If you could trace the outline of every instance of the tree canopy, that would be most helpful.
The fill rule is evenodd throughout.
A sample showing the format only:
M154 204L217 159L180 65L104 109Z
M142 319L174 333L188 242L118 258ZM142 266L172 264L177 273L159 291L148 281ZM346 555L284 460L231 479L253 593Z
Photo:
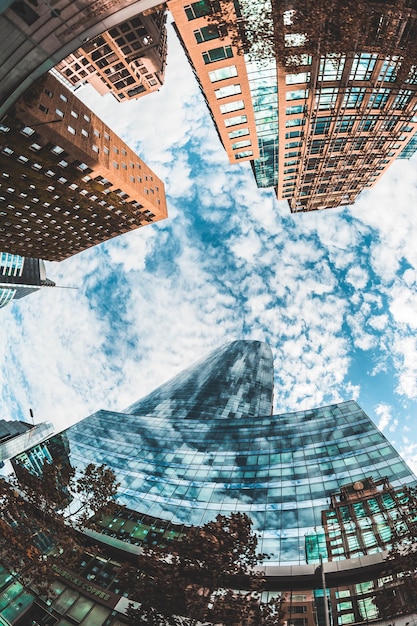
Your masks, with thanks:
M264 579L253 570L263 555L257 554L257 536L252 530L252 522L247 515L234 513L229 516L218 515L215 520L201 527L192 527L179 539L164 547L156 548L147 547L139 557L137 570L131 568L126 570L126 575L133 586L129 596L141 605L129 607L130 624L150 624L154 626L202 622L206 624L221 623L228 626L245 624L271 626L280 624L282 619L282 598L278 597L264 603L261 598Z

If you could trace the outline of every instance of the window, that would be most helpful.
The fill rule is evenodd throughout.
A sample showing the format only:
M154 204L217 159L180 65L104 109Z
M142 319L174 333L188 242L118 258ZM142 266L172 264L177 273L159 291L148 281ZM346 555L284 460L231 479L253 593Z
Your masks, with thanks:
M249 129L247 128L242 128L228 133L228 137L231 139L235 139L235 138L247 135L249 135Z
M231 85L220 88L215 90L215 95L217 99L219 99L239 94L241 93L241 86L238 84L234 84L236 85Z
M371 77L378 56L377 54L363 53L359 55L355 55L352 65L351 72L349 78L351 80L363 80L369 81Z
M299 72L301 73L287 74L286 77L286 84L288 85L295 84L299 84L306 83L310 81L310 76L311 76L310 72Z
M339 91L337 87L332 88L323 88L316 97L316 107L319 110L328 110L335 107Z
M399 66L398 60L399 58L398 56L394 56L389 59L384 60L378 77L378 81L394 82L396 79Z
M50 150L54 153L58 155L65 151L64 150L64 149L57 145L56 145Z
M343 100L343 106L347 108L358 108L361 104L365 95L365 87L351 87L345 94Z
M371 131L375 127L377 120L377 116L368 116L367 118L360 121L358 129L361 131Z
M84 128L83 130L82 128L81 133L84 137L88 137L89 135L89 134Z
M94 129L94 136L98 137L99 139L100 135L100 132L96 129Z
M38 151L41 150L41 145L37 143L33 143L30 147L30 149L34 151Z
M245 115L240 115L229 118L226 118L224 121L226 127L230 127L236 125L242 124L247 122L247 116Z
M305 105L292 105L294 106L287 107L286 110L286 115L290 115L304 113L305 109Z
M295 118L297 119L286 120L285 125L287 127L302 126L303 124L304 126L305 120L301 118Z
M321 58L319 71L319 75L318 79L321 81L328 81L341 80L345 63L345 58L343 55L335 54L329 54L325 57Z
M76 134L76 130L73 127L69 126L67 128L68 132L74 135Z
M387 101L391 91L388 87L385 89L379 89L378 91L374 92L370 95L369 102L369 106L372 108L382 108Z
M411 90L400 90L400 91L396 97L393 106L394 109L398 109L403 110L406 108L410 101L413 93Z
M43 113L47 114L49 110L48 107L44 106L43 104L39 104L39 107L38 107Z
M330 128L331 123L333 118L329 117L318 117L316 120L314 127L314 134L316 135L327 134Z
M205 64L209 64L214 62L233 57L233 53L232 49L230 45L226 46L218 47L202 53L203 60Z
M220 38L221 35L217 26L213 24L213 25L206 26L194 31L194 35L197 43L202 43L206 41L209 41L213 39Z
M242 109L244 109L244 104L243 100L236 100L238 101L234 101L220 105L220 109L222 114L228 113Z
M247 140L243 140L232 144L232 149L234 150L243 148L248 147L251 145L251 141L249 139Z
M90 122L90 117L88 115L84 114L83 117L85 121Z
M239 159L246 158L254 155L252 150L247 150L235 154L235 159Z
M216 70L210 71L209 74L210 81L213 83L222 80L238 76L236 65L231 65Z
M341 118L336 120L336 124L335 127L337 132L350 132L352 129L355 120L355 116L344 116Z
M67 103L68 99L64 94L60 94L60 99L64 101L65 103L66 101Z
M61 110L57 109L55 110L57 111L55 111L58 116L62 118L64 117L64 113Z
M297 89L299 90L287 91L286 94L286 100L288 101L300 99L306 99L308 96L308 89Z
M189 21L205 16L210 15L213 11L218 11L220 7L218 2L212 2L209 0L200 0L184 7L185 12L188 20Z
M35 131L31 128L27 126L25 126L20 132L25 135L29 137L29 136L33 135Z
M77 119L78 117L78 113L72 110L71 111L71 116Z

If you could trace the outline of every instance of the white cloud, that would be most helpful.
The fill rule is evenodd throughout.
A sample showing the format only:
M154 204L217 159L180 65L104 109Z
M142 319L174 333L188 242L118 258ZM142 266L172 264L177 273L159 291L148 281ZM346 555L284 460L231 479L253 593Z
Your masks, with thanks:
M382 431L391 425L392 419L392 407L384 403L381 403L375 407L375 414L380 418L377 424L378 428Z

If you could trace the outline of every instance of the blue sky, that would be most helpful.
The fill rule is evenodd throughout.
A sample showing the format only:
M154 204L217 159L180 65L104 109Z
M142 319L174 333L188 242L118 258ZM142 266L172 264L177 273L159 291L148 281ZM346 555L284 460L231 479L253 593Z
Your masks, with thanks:
M0 343L1 417L28 420L31 407L37 421L51 420L59 430L100 408L121 410L212 349L235 338L262 339L272 345L275 361L275 412L290 411L355 398L417 472L417 314L417 177L416 160L396 162L374 189L364 193L353 207L291 216L287 203L275 201L273 190L257 190L249 164L229 165L183 52L171 31L166 82L159 92L137 101L119 104L110 96L101 97L88 87L78 91L80 97L132 146L166 183L169 219L117 238L60 263L47 263L48 276L60 285L78 286L78 290L45 289L1 310Z

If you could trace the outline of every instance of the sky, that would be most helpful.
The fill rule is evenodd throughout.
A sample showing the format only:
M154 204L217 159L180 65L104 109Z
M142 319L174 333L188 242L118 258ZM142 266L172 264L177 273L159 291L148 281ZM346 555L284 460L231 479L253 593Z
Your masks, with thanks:
M111 95L102 97L86 86L77 95L139 154L166 184L169 219L116 238L59 263L46 263L48 277L69 289L45 288L0 310L0 418L29 420L31 408L36 422L51 421L59 431L99 409L122 410L213 349L234 339L254 339L269 342L275 358L275 414L355 399L417 473L417 212L417 158L396 162L373 189L363 192L354 206L292 215L286 202L277 202L273 190L258 190L249 163L229 165L188 62L169 25L169 56L165 83L159 92L120 105Z

